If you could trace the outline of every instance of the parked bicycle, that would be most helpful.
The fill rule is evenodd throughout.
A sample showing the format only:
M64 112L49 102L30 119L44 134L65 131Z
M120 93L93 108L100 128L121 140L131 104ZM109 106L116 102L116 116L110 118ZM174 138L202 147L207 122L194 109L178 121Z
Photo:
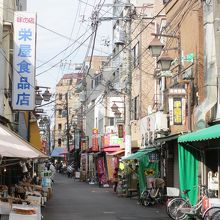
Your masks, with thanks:
M214 206L212 207L211 207L205 210L202 217L203 220L220 220L220 207Z
M190 202L188 194L191 190L185 190L182 192L186 197L186 199L179 197L180 198L175 198L169 201L167 205L167 212L170 217L175 220L192 219L197 219L195 218L206 220L220 220L218 219L213 219L213 215L219 210L220 210L220 207L213 207L207 208L209 207L204 207L204 204L207 204L208 200L208 191L206 186L202 185L200 187L199 185L200 193L200 197L197 203L193 206Z
M163 201L163 194L165 183L163 179L159 178L155 178L155 180L154 182L150 182L151 186L151 187L146 189L143 193L141 193L140 197L140 201L143 206L148 206L153 205L157 203L162 203Z

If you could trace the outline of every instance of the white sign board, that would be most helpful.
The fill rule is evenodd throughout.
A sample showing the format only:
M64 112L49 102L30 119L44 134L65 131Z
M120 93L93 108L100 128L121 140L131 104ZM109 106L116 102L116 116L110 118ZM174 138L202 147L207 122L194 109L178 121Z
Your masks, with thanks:
M12 103L13 109L18 110L34 110L35 106L35 57L36 39L35 34L36 36L36 14L34 13L22 12L18 11L20 12L15 12L14 17L14 37L13 70L13 90Z

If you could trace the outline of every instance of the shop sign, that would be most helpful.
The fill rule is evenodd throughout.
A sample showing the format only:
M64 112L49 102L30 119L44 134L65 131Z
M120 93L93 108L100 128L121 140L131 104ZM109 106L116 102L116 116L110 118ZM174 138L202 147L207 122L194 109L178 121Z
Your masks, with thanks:
M98 129L97 128L93 128L92 131L92 151L94 152L98 152L99 151L98 136Z
M20 12L14 12L14 36L13 69L13 80L12 103L13 109L20 110L34 110L35 106L35 56L36 38L35 40L36 32L36 13Z
M110 146L122 146L123 144L123 138L119 138L117 134L108 134L104 136L103 137L103 146L104 148Z
M81 154L81 170L82 172L87 173L87 161L88 163L87 159L88 161L87 154Z
M190 53L186 55L183 54L181 57L181 62L183 63L184 62L188 62L193 63L194 61L194 54L192 53ZM176 58L176 59L172 61L171 65L177 65L178 63L178 58Z
M89 141L89 137L87 136L82 138L81 139L81 151L84 151L88 149Z
M174 125L181 125L182 123L182 105L181 98L174 98L173 101L173 111L174 119L173 117L174 123Z
M121 124L119 124L118 127L118 138L123 138L124 136L124 126Z
M181 125L185 123L185 98L181 97L171 97L173 98L169 98L169 111L170 125Z

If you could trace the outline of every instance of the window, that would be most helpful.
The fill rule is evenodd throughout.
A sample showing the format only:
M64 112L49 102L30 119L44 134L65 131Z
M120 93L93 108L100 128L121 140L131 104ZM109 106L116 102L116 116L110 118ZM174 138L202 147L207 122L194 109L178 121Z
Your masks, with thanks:
M58 125L58 130L62 130L62 124L60 122Z
M114 126L114 117L109 117L109 126Z
M137 120L139 116L139 96L137 96L133 99L132 100L132 118L133 120Z
M95 88L94 87L94 80L91 80L91 89Z
M59 109L58 112L58 116L61 117L62 117L62 109Z
M134 67L137 67L139 64L139 41L132 49L132 62Z
M59 138L58 141L58 146L61 146L62 142L61 138Z
M95 87L98 86L99 82L99 78L97 76L95 79Z
M59 97L60 102L62 99L62 94L60 92Z

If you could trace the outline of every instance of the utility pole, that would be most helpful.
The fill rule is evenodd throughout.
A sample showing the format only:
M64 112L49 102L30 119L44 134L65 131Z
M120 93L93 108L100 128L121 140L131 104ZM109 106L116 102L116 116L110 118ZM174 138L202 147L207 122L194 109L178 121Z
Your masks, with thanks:
M51 121L49 117L48 120L48 125L47 123L48 131L48 149L49 147L48 152L50 156L51 154L51 129L50 131Z
M125 104L124 102L125 108L125 156L131 154L131 123L130 125L131 120L132 92L132 79L131 58L131 4L130 0L126 0L126 2L125 3L115 4L108 4L103 6L123 7L126 11L126 16L120 17L114 16L116 17L107 17L99 18L100 21L116 20L120 20L120 19L125 21L126 37L126 42L125 46L126 54L126 79L125 94L126 92L125 99Z
M126 28L126 33L127 53L127 65L126 72L127 76L126 83L126 88L125 107L126 105L125 112L125 156L131 154L131 123L130 125L131 119L131 110L132 104L131 106L132 98L132 79L131 60L131 9L130 0L127 0L126 3L128 6L124 7L127 9Z
M0 115L3 116L4 116L4 91L6 87L5 84L6 80L5 67L6 64L4 55L6 56L5 52L3 48L3 21L4 7L1 7L0 10L0 43L0 62L1 68L0 73L1 77L0 84L0 104L1 102L0 109ZM0 0L0 4L3 5L4 5L4 1L2 0Z
M68 99L68 90L66 93L66 98L65 96L66 100L66 114L67 128L67 133L66 131L67 139L67 152L68 154L70 150L69 139L70 135L69 120L69 114Z

